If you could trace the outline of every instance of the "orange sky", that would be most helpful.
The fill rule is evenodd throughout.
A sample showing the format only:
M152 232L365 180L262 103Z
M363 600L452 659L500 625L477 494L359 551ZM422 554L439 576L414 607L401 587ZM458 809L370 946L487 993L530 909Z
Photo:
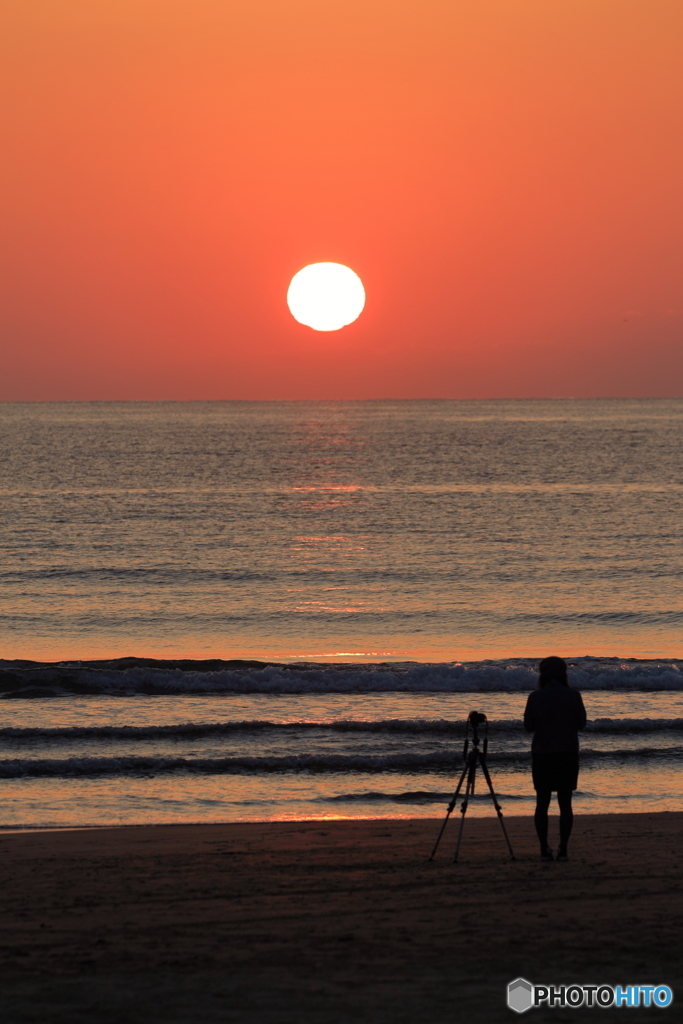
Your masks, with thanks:
M364 398L683 394L683 5L680 0L92 0L0 1L1 103L0 399ZM289 279L307 262L344 262L360 273L367 291L367 308L357 323L334 334L319 334L293 321L284 302Z

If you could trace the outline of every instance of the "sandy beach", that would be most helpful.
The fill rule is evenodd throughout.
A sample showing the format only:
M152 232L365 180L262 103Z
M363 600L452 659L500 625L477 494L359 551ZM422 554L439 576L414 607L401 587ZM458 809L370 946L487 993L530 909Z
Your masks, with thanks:
M682 814L577 816L569 864L539 862L531 818L506 818L517 860L510 863L496 819L468 819L459 864L451 863L457 822L451 824L434 863L427 862L439 820L330 821L118 828L0 834L0 964L5 1022L156 1021L342 1022L363 1021L492 1021L516 1019L505 1003L506 984L520 974L535 984L669 984L677 997L683 981ZM564 1021L592 1012L602 1020L623 1019L622 1010L534 1009L530 1020ZM629 1009L628 1020L672 1019L677 1010Z

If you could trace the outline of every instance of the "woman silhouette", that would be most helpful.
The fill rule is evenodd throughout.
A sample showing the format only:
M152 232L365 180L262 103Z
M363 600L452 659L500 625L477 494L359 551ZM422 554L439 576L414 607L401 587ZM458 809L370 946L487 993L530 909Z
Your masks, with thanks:
M532 744L532 777L537 796L535 815L535 825L541 848L541 859L552 861L553 855L548 843L548 810L552 793L556 790L560 812L560 842L557 861L567 861L567 847L573 824L572 793L577 787L579 764L579 750L578 733L586 725L586 714L580 692L570 687L567 680L567 664L560 657L548 657L540 662L538 689L529 694L524 716L525 730L534 733Z

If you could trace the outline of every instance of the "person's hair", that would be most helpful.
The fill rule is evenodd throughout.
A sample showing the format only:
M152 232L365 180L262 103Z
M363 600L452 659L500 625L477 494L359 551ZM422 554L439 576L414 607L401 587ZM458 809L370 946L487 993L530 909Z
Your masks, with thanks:
M542 660L539 665L539 676L538 687L543 688L550 680L556 680L568 687L567 670L567 666L565 661L561 658L555 656L551 656Z

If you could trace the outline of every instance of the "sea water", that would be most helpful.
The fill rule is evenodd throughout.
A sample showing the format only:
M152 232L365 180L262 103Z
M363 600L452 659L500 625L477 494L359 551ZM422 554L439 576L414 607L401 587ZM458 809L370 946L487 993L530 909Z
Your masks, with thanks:
M475 708L489 717L489 764L505 813L530 813L529 743L520 723L539 657L554 652L569 659L571 679L583 692L590 723L584 735L577 807L596 811L678 809L682 793L683 677L681 672L683 400L485 402L0 404L0 644L0 827L19 827L148 822L442 814L461 769L465 717ZM482 788L472 806L473 813L493 813Z

